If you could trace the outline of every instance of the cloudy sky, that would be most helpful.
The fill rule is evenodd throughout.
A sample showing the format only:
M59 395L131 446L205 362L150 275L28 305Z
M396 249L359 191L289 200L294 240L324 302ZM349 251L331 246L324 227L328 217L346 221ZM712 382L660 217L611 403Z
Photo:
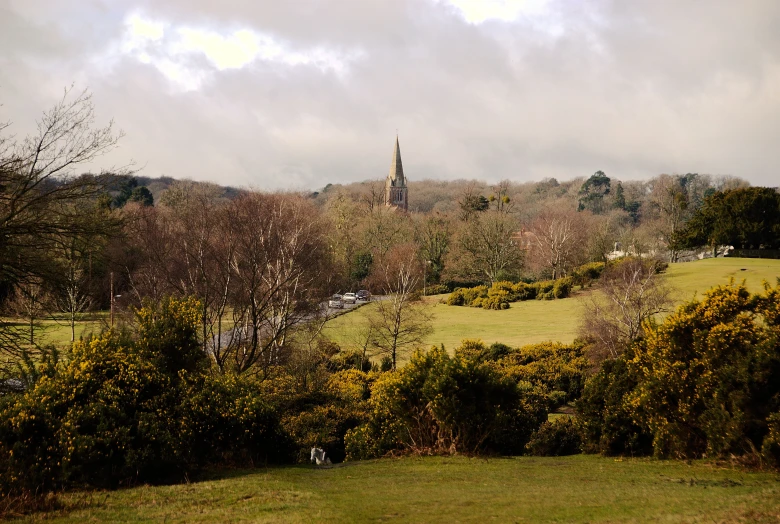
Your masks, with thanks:
M66 85L92 90L100 123L112 118L126 134L119 149L102 163L121 165L133 159L146 176L170 176L267 189L317 189L327 184L385 177L398 130L406 174L411 180L468 178L518 181L587 176L600 169L620 179L689 172L737 175L757 184L780 185L780 0L613 0L0 0L0 121L11 120L17 137L28 133L41 111L57 100Z

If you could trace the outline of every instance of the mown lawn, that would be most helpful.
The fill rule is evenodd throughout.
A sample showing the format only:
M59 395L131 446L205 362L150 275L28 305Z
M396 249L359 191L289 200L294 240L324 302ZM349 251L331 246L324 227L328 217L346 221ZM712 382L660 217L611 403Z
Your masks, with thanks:
M425 340L425 345L443 344L449 349L457 347L464 338L481 339L487 343L500 342L513 346L520 346L550 340L570 342L576 338L582 312L582 299L591 290L577 291L573 297L561 300L545 301L531 301L512 303L509 310L493 311L476 308L447 306L438 302L443 296L425 298L433 315L433 333ZM719 258L670 265L665 275L666 282L673 288L673 295L677 304L690 300L704 291L718 284L726 284L732 276L737 282L745 280L749 290L756 292L762 290L762 280L768 280L772 285L780 274L780 260ZM344 348L356 347L356 328L365 323L365 316L369 311L370 306L361 310L341 316L327 323L325 333Z
M774 473L750 473L698 461L688 466L683 462L608 458L581 455L572 457L471 459L462 457L388 459L338 465L325 469L307 466L272 468L228 473L209 480L173 486L145 486L111 492L66 494L65 499L85 506L66 513L34 516L52 522L385 522L733 522L777 522L780 517L780 478Z

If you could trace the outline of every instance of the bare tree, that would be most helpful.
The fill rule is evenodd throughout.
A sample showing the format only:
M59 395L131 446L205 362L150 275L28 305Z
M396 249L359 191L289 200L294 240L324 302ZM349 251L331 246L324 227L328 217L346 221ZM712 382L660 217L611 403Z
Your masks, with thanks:
M10 313L26 320L29 337L29 344L34 345L35 328L39 326L38 320L43 317L48 308L51 297L43 285L43 279L32 276L25 281L17 284L11 297L8 304L8 308Z
M627 349L631 342L641 334L643 323L657 314L668 310L672 303L669 289L663 282L658 274L658 263L653 259L628 258L611 265L604 273L599 281L599 293L590 295L586 302L581 324L582 335L592 341L591 356L596 361L619 356Z
M438 282L445 266L445 258L450 249L452 237L452 230L451 223L448 217L439 213L431 213L426 216L422 215L415 217L415 239L419 246L420 254L425 265L423 268L428 274L423 276L429 281Z
M71 342L75 341L75 327L78 315L91 307L93 303L92 298L89 293L89 275L84 253L76 241L72 240L61 247L59 262L61 273L57 279L56 303L59 310L67 315L68 322L71 332Z
M161 203L166 213L166 220L170 224L172 245L166 246L176 255L167 277L180 295L197 297L202 305L200 322L201 340L204 352L220 350L222 321L226 311L232 274L230 266L235 247L234 222L227 214L227 205L222 205L219 188L212 184L183 181L175 184L165 193Z
M112 122L104 127L94 127L95 118L91 95L86 91L75 94L68 88L63 96L53 108L45 112L37 124L37 131L19 142L12 136L0 134L0 279L10 282L20 282L32 276L45 276L50 265L49 254L54 240L65 238L77 238L85 234L105 229L108 224L86 219L94 210L92 202L102 189L99 178L91 176L75 177L76 170L115 148L123 133L115 131ZM0 326L0 348L7 352L18 352L17 333L2 322ZM7 131L7 125L0 125L0 133Z
M669 262L676 262L678 258L680 249L680 242L679 235L685 224L690 217L692 212L687 193L681 182L680 176L661 175L654 180L650 197L650 201L657 214L654 224L657 234L662 238L669 255Z
M582 213L578 213L573 210L554 210L550 209L542 212L532 224L530 230L533 235L532 259L537 268L550 272L553 279L563 276L570 269L583 261L586 236L586 227Z
M503 278L507 278L518 271L523 265L523 254L515 238L518 228L515 220L510 214L489 212L472 216L462 227L457 237L456 249L451 252L450 260L453 271L466 278L472 278L485 279L491 283Z
M272 364L286 344L288 336L296 326L304 322L318 309L325 292L320 286L327 271L329 259L326 249L324 228L312 204L300 197L292 195L270 195L254 193L239 198L231 203L230 213L235 225L236 244L232 264L236 282L232 299L235 326L234 337L227 354L231 355L236 370L240 372L248 371L258 364L262 367Z
M392 361L392 369L396 369L399 355L420 344L431 331L431 315L421 303L416 292L421 282L423 269L414 244L403 244L395 247L376 263L371 277L374 287L383 290L386 295L385 299L378 302L376 308L369 317L374 343L381 354L389 356Z

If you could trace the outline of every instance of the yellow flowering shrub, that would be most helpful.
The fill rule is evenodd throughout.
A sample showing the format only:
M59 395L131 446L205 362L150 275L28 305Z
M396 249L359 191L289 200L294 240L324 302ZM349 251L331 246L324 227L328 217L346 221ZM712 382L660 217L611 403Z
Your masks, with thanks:
M648 329L636 349L636 354L629 364L637 376L638 385L627 399L636 421L651 431L655 453L660 456L690 457L748 453L761 448L763 439L768 432L767 418L780 408L780 344L776 313L778 306L778 288L767 287L762 295L751 295L744 286L732 283L706 291L703 299L682 306L655 329Z
M531 433L547 417L546 404L534 402L534 392L503 375L490 363L459 354L451 358L443 348L433 348L427 352L417 352L408 364L398 371L385 374L374 383L371 391L369 420L366 424L348 432L345 439L348 459L359 459L380 456L394 451L422 453L461 453L476 454L488 452L514 454L521 452Z

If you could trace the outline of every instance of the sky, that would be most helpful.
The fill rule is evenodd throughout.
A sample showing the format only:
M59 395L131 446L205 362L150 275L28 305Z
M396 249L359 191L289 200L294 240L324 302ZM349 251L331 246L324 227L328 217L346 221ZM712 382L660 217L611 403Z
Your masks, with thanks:
M407 179L460 179L532 181L550 177L566 180L602 171L618 179L646 179L661 173L698 173L739 176L756 185L780 186L780 2L771 0L241 0L0 0L0 121L11 121L10 131L20 138L32 131L42 111L55 103L68 85L93 92L98 126L113 120L125 133L119 148L101 160L94 170L133 163L143 176L185 178L267 190L316 190L326 185L386 177L397 132Z

